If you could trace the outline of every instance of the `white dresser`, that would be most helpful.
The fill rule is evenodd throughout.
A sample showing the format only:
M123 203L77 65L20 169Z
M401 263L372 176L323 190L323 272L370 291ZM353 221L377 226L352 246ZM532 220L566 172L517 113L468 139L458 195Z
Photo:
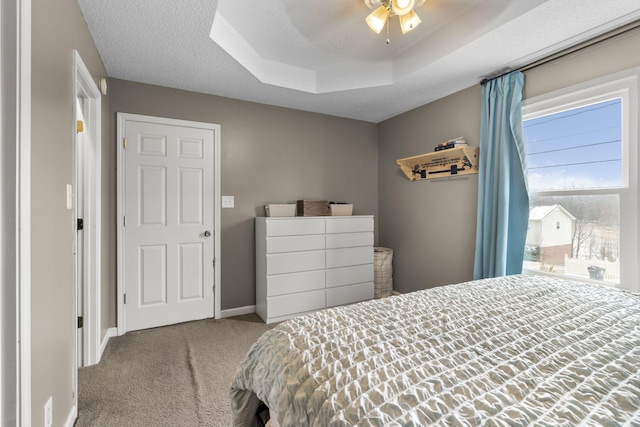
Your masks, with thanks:
M321 217L258 217L255 222L256 236L256 313L267 323L281 321L305 313L333 306L348 304L374 298L373 246L374 240L373 234L374 224L373 216L352 216Z

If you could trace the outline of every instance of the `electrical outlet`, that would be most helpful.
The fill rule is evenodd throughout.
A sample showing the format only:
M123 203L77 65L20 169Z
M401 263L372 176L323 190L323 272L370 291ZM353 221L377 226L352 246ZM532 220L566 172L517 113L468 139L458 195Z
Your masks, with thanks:
M53 425L52 408L52 395L47 401L45 404L44 409L44 427L50 427Z
M234 208L234 196L222 196L222 208Z

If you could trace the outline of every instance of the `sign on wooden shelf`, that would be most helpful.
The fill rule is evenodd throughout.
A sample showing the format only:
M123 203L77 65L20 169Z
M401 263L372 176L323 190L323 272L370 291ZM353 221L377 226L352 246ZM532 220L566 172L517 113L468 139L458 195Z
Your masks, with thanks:
M478 173L479 147L459 147L415 156L397 160L397 163L410 181L473 174Z

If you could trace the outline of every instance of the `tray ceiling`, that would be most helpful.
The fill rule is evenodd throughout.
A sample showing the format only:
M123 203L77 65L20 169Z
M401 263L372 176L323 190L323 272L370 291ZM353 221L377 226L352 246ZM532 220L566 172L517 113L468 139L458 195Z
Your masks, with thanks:
M604 8L601 0L427 0L416 10L423 23L408 34L402 35L396 18L390 19L390 44L386 45L386 29L380 34L373 33L363 20L371 12L362 0L334 0L312 1L288 0L188 0L177 2L168 0L106 1L77 0L110 77L373 122L379 122L478 83L482 78L532 62L569 46L640 18L640 3L636 0L609 0Z

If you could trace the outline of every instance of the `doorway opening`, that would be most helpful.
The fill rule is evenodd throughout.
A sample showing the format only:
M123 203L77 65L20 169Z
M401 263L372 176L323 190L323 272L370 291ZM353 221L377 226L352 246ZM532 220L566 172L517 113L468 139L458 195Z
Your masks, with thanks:
M75 235L74 244L76 302L78 321L78 329L73 331L77 336L77 367L87 366L97 363L100 358L100 337L101 333L100 317L101 234L101 93L78 52L74 50L73 57L74 82L73 87L73 146L72 151L74 159L73 188L74 231Z

